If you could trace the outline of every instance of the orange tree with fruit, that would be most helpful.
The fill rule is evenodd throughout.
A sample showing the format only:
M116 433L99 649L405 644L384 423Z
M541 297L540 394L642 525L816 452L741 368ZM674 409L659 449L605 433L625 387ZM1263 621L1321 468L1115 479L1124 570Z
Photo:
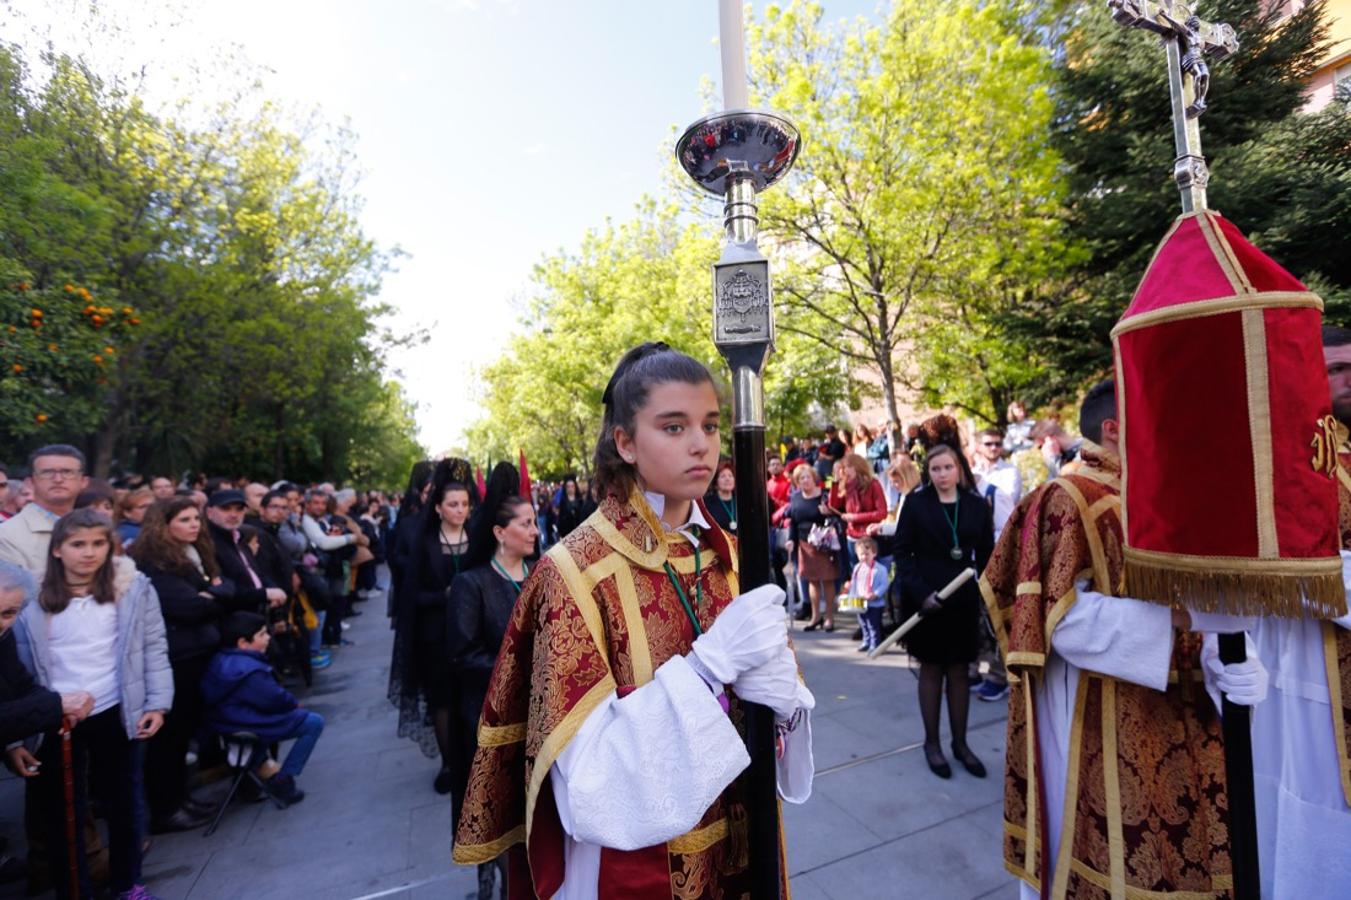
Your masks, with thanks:
M135 309L85 285L67 281L36 286L21 269L0 273L0 393L0 420L4 431L16 437L48 436L54 439L89 433L100 421L111 370L128 337L141 322Z

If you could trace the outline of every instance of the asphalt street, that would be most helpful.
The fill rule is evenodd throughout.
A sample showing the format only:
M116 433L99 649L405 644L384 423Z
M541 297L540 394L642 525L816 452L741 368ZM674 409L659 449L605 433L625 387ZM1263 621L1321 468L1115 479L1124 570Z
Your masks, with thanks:
M282 812L265 803L233 803L217 833L207 839L199 832L157 836L145 863L145 876L154 894L166 900L233 898L314 898L318 900L462 898L476 890L475 873L450 862L450 798L436 795L430 785L438 767L411 742L396 736L396 712L386 699L391 640L382 599L365 602L348 635L356 644L339 652L332 667L319 673L303 703L326 717L327 727L299 782L308 797ZM1004 704L972 702L969 741L992 774L983 781L957 767L951 781L934 777L925 765L913 674L901 650L869 663L848 637L853 622L841 615L834 634L793 632L805 675L819 703L813 716L816 774L813 797L804 806L784 806L788 858L794 900L924 897L957 900L1017 897L1017 887L1000 862L1001 772L1004 743ZM0 783L0 834L22 852L22 786L6 772ZM23 896L21 883L0 885L2 900Z

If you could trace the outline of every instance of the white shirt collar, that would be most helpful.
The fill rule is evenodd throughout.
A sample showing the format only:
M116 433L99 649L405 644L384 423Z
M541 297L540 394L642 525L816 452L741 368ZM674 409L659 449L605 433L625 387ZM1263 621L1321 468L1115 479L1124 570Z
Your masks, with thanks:
M660 519L664 511L666 500L665 496L654 492L644 491L644 497L666 531L674 531L689 539L693 545L698 546L698 540L696 528L706 530L711 528L699 505L696 501L691 501L689 515L686 522L681 526L673 528Z

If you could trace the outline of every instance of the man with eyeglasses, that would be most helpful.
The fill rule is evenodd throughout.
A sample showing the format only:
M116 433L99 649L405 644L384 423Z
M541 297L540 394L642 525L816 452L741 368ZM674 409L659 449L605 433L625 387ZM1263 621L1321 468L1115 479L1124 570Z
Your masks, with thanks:
M977 451L972 462L973 473L977 475L977 489L992 508L996 541L1020 499L1023 491L1021 473L1017 467L1003 458L1003 435L997 428L987 428L977 433Z
M0 524L0 559L24 567L40 584L46 570L52 531L57 520L73 509L77 498L88 484L84 454L72 445L54 444L37 449L29 457L29 481L35 498L20 513Z

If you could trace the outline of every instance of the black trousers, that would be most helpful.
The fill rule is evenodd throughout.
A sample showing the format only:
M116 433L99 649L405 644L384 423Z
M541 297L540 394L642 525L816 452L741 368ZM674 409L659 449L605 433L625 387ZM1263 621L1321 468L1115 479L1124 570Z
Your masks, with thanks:
M75 823L78 898L94 897L86 856L84 822L91 792L100 799L108 827L110 854L110 889L116 893L130 890L141 879L141 836L136 812L141 783L141 763L142 745L127 738L118 705L82 721L71 734L74 809L70 813ZM65 793L61 734L53 732L46 734L37 756L43 765L36 780L37 794L44 808L47 848L53 885L59 898L72 898L70 860L67 838L67 803Z
M187 766L185 758L191 740L201 726L203 710L200 688L201 679L210 661L210 654L172 661L174 688L173 707L167 715L164 726L149 743L147 750L147 799L151 817L157 819L168 817L181 807L187 795Z

